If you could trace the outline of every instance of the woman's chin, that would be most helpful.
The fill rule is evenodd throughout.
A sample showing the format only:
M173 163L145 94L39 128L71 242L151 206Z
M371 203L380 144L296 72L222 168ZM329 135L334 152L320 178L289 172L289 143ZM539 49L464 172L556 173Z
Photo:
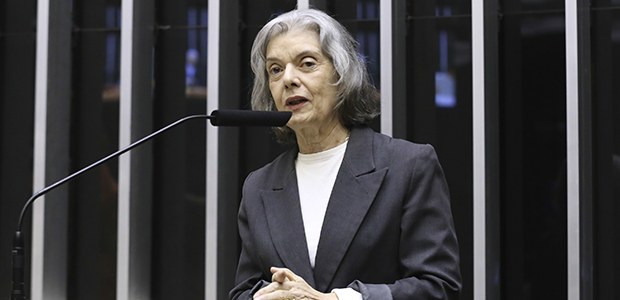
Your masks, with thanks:
M290 128L294 129L298 128L302 128L308 125L309 121L306 115L302 114L293 113L293 114L291 118L288 122L287 124Z

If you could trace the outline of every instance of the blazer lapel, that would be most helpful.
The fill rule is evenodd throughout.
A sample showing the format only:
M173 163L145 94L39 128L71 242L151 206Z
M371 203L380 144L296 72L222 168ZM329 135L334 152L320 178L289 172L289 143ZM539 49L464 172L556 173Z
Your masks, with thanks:
M283 162L276 174L282 174L281 181L275 182L271 190L263 190L261 194L267 218L269 233L280 258L285 265L280 267L286 267L305 279L311 286L315 286L315 282L314 277L310 263L300 206L296 174L294 168L295 150L291 150Z
M330 285L341 262L373 201L388 169L375 170L373 151L373 130L365 128L352 130L345 156L334 186L332 192L323 224L315 263L314 274L318 290L325 291Z

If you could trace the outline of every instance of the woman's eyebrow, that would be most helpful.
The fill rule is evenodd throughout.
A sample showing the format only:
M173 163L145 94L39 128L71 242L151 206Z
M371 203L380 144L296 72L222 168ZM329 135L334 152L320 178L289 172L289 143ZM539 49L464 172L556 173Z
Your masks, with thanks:
M295 57L300 58L298 57L315 56L313 57L321 56L321 53L319 51L311 50L305 50L301 52Z
M276 61L281 60L278 57L274 56L267 56L265 59L265 61Z
M319 57L323 55L321 53L320 51L312 50L304 50L294 56L296 57L294 58L298 59L301 57L311 56L315 57ZM276 61L278 62L282 60L277 57L273 56L269 56L264 60L267 62L272 62Z

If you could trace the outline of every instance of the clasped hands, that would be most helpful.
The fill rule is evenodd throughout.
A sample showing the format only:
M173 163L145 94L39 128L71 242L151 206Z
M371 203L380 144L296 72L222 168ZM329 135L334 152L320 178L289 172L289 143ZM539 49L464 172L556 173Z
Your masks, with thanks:
M313 288L301 277L297 275L287 268L283 268L271 267L270 270L272 274L272 282L254 294L253 299L256 300L298 300L302 299L315 300L337 300L338 298L335 293L321 293Z

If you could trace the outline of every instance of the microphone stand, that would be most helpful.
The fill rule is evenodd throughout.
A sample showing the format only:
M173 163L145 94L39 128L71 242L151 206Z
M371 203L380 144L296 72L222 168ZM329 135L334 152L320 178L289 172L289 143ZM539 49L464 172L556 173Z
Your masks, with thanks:
M30 197L23 207L19 218L16 232L14 233L12 255L13 272L12 285L11 300L26 300L24 277L24 267L25 263L24 254L24 241L22 233L22 223L26 212L33 202L39 197L71 180L76 177L114 158L119 156L132 149L142 144L160 134L184 122L195 119L216 119L216 115L190 115L172 123L115 152L87 166L43 189L37 192Z
M11 300L25 300L24 267L25 263L24 256L24 241L22 233L22 225L23 219L27 210L37 198L82 174L138 146L160 134L184 122L195 119L210 119L211 124L215 126L266 126L279 127L284 126L292 116L291 112L260 111L236 110L215 110L209 115L191 115L180 119L105 157L93 163L41 190L32 195L24 205L19 218L17 228L13 238L12 260L13 270Z

